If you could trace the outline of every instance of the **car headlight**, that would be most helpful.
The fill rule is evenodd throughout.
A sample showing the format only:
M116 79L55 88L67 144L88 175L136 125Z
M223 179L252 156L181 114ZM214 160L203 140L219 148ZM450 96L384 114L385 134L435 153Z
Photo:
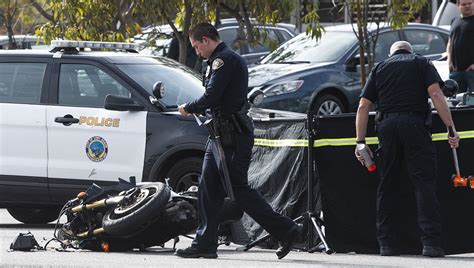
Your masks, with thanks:
M296 91L302 86L304 81L302 80L295 80L293 81L287 81L278 83L270 86L264 90L263 91L265 95L266 96L274 96L278 95L285 94Z

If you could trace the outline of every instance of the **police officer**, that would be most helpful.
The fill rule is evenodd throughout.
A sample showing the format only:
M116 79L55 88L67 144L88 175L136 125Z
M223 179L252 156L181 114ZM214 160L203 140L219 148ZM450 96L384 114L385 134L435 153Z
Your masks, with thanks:
M440 117L447 128L452 128L454 132L454 137L448 137L448 143L453 149L458 147L459 137L455 130L452 118L444 96L440 87L443 83L431 62L423 57L414 54L410 43L403 41L398 41L391 46L389 58L374 67L363 90L356 117L356 125L357 143L365 143L368 114L375 102L377 113L377 134L379 142L381 180L378 187L377 196L377 235L381 256L390 256L399 255L396 237L396 225L394 217L397 206L396 196L399 190L397 186L400 180L400 171L405 163L411 181L414 187L417 206L418 223L422 233L421 238L423 245L422 255L432 257L444 257L444 252L440 245L441 223L438 200L436 194L436 182L437 172L436 153L431 138L429 117L431 113L427 100L429 95ZM363 160L356 148L355 156L363 165Z
M253 123L247 114L248 71L245 61L237 54L228 48L226 44L220 40L217 30L210 23L199 23L190 33L190 41L198 56L208 59L208 67L205 79L205 93L198 99L178 107L178 111L184 115L200 113L212 114L213 120L217 122L216 128L220 133L226 160L237 205L284 245L276 251L278 258L284 258L291 249L296 239L301 232L301 228L290 219L275 212L256 190L249 187L248 182L248 172L254 140L253 131ZM175 255L187 258L216 258L217 243L218 213L223 205L225 194L217 164L219 160L214 139L211 136L207 143L202 172L199 183L198 200L199 224L194 241L190 247L178 250Z

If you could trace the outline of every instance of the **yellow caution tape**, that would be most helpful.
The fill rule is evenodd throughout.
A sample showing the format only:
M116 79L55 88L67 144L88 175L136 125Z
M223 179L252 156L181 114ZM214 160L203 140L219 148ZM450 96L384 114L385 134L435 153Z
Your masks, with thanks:
M255 146L270 147L308 147L308 139L269 139L255 138L254 143ZM354 146L356 141L355 137L351 138L343 138L321 139L316 139L314 142L314 147L337 146ZM462 131L458 132L461 139L469 139L474 138L474 130L470 130L468 131ZM432 141L440 141L447 140L447 132L442 133L436 133L432 134ZM378 144L378 137L366 137L366 144Z

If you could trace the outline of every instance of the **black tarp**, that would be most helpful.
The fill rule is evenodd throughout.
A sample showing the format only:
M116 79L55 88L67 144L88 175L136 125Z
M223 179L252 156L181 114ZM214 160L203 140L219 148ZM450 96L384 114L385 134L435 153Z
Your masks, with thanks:
M376 173L370 173L358 163L354 156L355 132L355 114L320 118L314 153L319 173L316 178L314 202L318 211L322 208L325 224L326 239L332 248L339 252L375 253L379 249L375 237L375 212L378 177ZM300 145L307 139L304 121L301 117L293 120L267 119L256 119L256 144L254 148L252 161L249 171L249 183L260 191L273 207L284 214L294 218L306 210L307 160L306 147ZM454 172L452 152L445 139L446 130L436 113L433 117L433 131L436 149L438 153L438 195L440 200L443 225L442 239L444 248L448 254L474 252L474 234L471 227L474 217L474 189L464 188L454 188L451 181L451 176ZM412 188L406 176L402 176L403 183L400 189L399 219L401 247L406 253L420 253L419 231L417 227L415 202ZM463 134L458 154L462 174L466 176L474 173L473 157L474 147L474 109L452 110L453 117L458 131ZM249 239L255 239L264 231L246 215L242 221ZM373 116L371 114L367 136L374 137ZM373 150L378 145L370 145ZM281 144L287 141L289 145Z

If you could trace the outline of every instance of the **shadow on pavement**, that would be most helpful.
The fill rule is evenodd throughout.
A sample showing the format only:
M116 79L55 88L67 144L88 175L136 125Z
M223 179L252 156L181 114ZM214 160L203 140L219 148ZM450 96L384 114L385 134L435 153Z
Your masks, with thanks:
M14 223L10 224L0 224L0 228L8 228L13 229L17 228L26 229L42 229L46 228L50 229L54 229L55 225L54 223L44 224L29 224L17 223Z

